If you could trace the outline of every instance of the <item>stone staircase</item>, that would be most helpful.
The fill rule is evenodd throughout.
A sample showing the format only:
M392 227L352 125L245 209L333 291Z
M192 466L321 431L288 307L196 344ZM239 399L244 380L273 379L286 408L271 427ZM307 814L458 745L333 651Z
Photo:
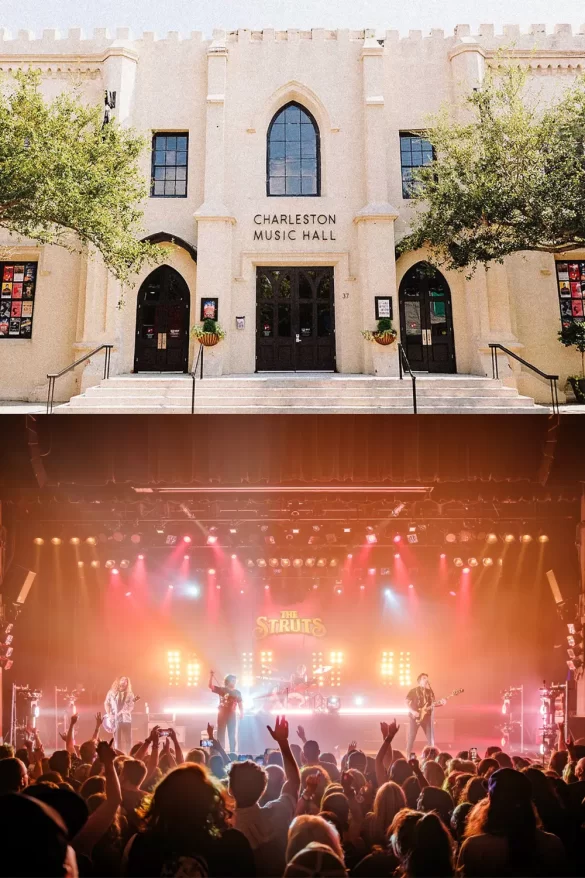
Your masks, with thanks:
M373 376L318 373L264 373L252 375L232 375L196 381L195 413L200 414L253 414L326 413L339 414L379 413L412 414L412 384L410 379L382 378ZM190 375L150 373L122 375L105 380L71 399L69 403L57 406L54 411L61 414L144 413L187 414L191 412L192 379ZM535 404L533 399L519 394L516 389L505 386L501 381L470 375L425 375L417 378L418 413L470 414L537 413L548 414L548 407Z

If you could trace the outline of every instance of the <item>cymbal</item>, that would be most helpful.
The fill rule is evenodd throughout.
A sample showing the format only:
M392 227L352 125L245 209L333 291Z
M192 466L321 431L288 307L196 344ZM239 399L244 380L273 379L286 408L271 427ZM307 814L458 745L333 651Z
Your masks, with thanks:
M314 670L314 675L319 675L324 674L330 672L333 668L333 666L323 666Z

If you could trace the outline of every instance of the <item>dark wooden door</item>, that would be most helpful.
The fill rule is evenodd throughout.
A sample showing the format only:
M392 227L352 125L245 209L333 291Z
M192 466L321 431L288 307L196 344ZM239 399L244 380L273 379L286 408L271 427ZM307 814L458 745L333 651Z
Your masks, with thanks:
M420 262L411 268L402 279L399 290L401 341L410 364L414 370L448 374L456 371L451 299L449 287L441 273L428 263Z
M286 268L258 267L257 272L257 342L256 371L335 371L334 285L333 267L296 267Z
M139 290L137 302L136 337L134 372L147 371L188 371L189 325L189 309L190 299L189 288L179 273L168 266L161 266L151 273Z

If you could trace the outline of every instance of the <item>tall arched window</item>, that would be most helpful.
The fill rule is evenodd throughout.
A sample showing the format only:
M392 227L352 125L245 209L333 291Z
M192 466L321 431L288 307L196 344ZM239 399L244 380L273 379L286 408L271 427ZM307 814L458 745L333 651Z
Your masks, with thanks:
M317 123L309 112L296 102L290 102L279 110L272 120L268 130L267 141L267 196L320 196L320 157L319 134Z

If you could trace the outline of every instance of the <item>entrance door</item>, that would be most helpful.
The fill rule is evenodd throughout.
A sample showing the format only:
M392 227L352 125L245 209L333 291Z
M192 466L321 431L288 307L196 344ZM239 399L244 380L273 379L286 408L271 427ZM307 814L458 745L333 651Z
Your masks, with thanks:
M454 373L456 369L451 301L449 286L440 272L427 262L420 262L411 268L402 279L399 290L401 339L407 358L413 370L425 371L433 373Z
M188 286L179 273L169 266L161 266L152 272L142 285L138 293L134 371L177 371L188 372L189 316L190 295Z
M333 267L312 267L270 268L258 267L257 272L257 338L256 371L335 371L334 287Z

